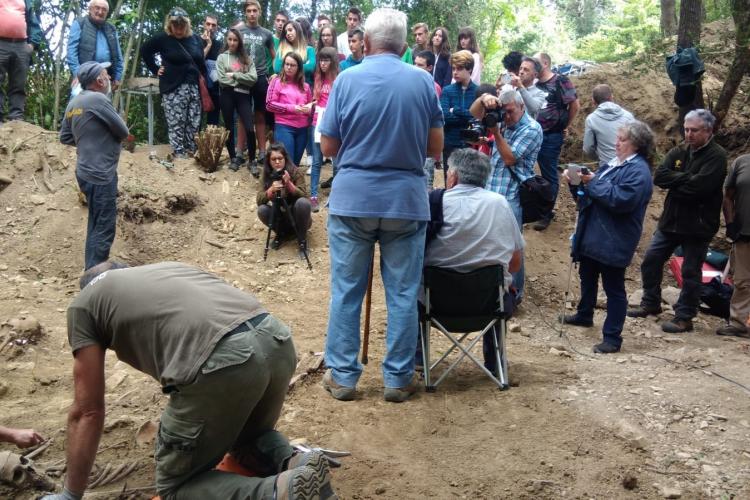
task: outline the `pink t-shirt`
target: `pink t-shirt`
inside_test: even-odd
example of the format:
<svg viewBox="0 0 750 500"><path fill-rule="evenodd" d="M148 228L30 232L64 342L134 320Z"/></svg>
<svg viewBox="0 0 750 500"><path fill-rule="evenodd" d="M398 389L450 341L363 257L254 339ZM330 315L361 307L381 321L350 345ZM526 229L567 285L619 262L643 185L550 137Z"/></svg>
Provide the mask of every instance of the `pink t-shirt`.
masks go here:
<svg viewBox="0 0 750 500"><path fill-rule="evenodd" d="M325 109L333 84L325 79L321 85L321 91L316 103L316 107ZM313 116L313 126L317 125L318 118L319 114L316 112Z"/></svg>
<svg viewBox="0 0 750 500"><path fill-rule="evenodd" d="M296 106L310 103L312 100L310 86L305 82L302 92L296 84L290 84L282 82L280 76L272 80L267 91L266 104L267 110L274 113L276 123L297 128L304 128L310 125L310 115L299 114L295 110Z"/></svg>
<svg viewBox="0 0 750 500"><path fill-rule="evenodd" d="M0 0L0 37L4 38L21 39L27 39L27 29L25 13L25 4L24 0Z"/></svg>

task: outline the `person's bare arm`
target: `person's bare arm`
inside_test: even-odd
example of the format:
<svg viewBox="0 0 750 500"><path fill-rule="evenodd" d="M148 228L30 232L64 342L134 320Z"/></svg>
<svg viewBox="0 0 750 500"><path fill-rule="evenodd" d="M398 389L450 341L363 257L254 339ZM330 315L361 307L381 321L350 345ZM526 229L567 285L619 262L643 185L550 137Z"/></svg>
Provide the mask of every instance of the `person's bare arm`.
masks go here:
<svg viewBox="0 0 750 500"><path fill-rule="evenodd" d="M337 155L341 145L341 141L338 139L324 135L321 135L321 151L323 155L329 157L333 157Z"/></svg>
<svg viewBox="0 0 750 500"><path fill-rule="evenodd" d="M580 108L580 103L578 99L577 99L569 104L569 110L568 129L570 126L570 124L572 124ZM567 127L566 130L567 132Z"/></svg>
<svg viewBox="0 0 750 500"><path fill-rule="evenodd" d="M726 188L723 199L722 208L725 219L726 224L729 224L733 222L735 217L735 203L734 205L735 189L733 188Z"/></svg>
<svg viewBox="0 0 750 500"><path fill-rule="evenodd" d="M523 251L521 250L517 250L513 252L513 253L508 265L508 272L513 273L520 271L521 266Z"/></svg>
<svg viewBox="0 0 750 500"><path fill-rule="evenodd" d="M32 429L17 429L0 426L0 442L9 442L14 444L20 448L27 448L40 443L44 440L42 436Z"/></svg>
<svg viewBox="0 0 750 500"><path fill-rule="evenodd" d="M444 134L442 126L437 128L430 128L429 130L427 144L427 150L426 152L428 157L436 157L442 152L444 144Z"/></svg>
<svg viewBox="0 0 750 500"><path fill-rule="evenodd" d="M65 484L66 489L75 494L82 495L86 488L89 475L95 459L105 417L105 409L104 396L105 390L104 367L105 351L100 345L92 345L79 349L74 355L73 377L74 381L74 401L68 416L67 443L67 474Z"/></svg>
<svg viewBox="0 0 750 500"><path fill-rule="evenodd" d="M517 162L512 150L505 139L501 132L500 128L493 128L495 129L490 129L493 134L495 138L495 144L502 159L504 164L509 167L514 166Z"/></svg>

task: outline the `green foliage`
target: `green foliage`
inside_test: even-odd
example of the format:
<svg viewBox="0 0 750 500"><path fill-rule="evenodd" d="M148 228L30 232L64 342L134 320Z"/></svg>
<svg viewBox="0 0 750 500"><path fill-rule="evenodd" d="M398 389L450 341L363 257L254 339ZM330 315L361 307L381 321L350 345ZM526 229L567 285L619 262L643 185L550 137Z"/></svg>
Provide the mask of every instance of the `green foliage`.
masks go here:
<svg viewBox="0 0 750 500"><path fill-rule="evenodd" d="M595 32L601 25L607 15L611 13L613 9L613 2L610 0L556 0L556 4L562 15L572 30L575 37L580 38Z"/></svg>
<svg viewBox="0 0 750 500"><path fill-rule="evenodd" d="M658 0L618 0L615 13L605 21L603 25L595 32L578 40L577 48L574 52L575 57L599 62L624 60L645 52L653 43L661 38L659 21L660 17L660 8Z"/></svg>

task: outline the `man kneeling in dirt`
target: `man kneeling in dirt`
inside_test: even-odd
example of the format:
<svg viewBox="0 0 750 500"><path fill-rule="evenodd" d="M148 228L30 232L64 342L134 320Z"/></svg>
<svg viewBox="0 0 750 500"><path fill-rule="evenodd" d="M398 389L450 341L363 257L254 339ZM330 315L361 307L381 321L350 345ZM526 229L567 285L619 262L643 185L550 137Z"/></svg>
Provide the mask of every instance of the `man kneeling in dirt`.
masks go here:
<svg viewBox="0 0 750 500"><path fill-rule="evenodd" d="M220 278L189 265L167 262L130 268L107 261L85 272L81 280L82 291L68 309L68 337L73 352L74 400L68 416L67 451L67 473L64 492L46 499L81 499L95 459L105 416L105 349L113 349L118 358L159 381L170 400L162 414L155 452L156 468L156 488L161 498L229 499L335 498L330 485L327 459L318 451L295 455L286 438L274 429L297 361L289 328L268 313L254 296L234 288ZM250 477L213 470L228 451L244 467L266 477Z"/></svg>

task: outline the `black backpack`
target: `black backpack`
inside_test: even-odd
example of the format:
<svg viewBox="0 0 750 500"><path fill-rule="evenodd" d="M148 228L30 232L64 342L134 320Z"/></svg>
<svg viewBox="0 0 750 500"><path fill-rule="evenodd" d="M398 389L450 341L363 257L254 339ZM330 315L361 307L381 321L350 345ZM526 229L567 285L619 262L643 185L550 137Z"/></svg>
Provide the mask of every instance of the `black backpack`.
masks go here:
<svg viewBox="0 0 750 500"><path fill-rule="evenodd" d="M700 305L700 310L705 313L726 319L730 318L730 303L733 292L733 286L722 282L720 277L716 276L709 283L701 285L701 292L700 299L704 305Z"/></svg>
<svg viewBox="0 0 750 500"><path fill-rule="evenodd" d="M554 207L555 199L555 194L551 183L538 174L523 181L521 181L514 169L504 166L509 169L514 178L520 183L520 199L522 210L522 223L524 224L538 221L545 217L551 212Z"/></svg>

